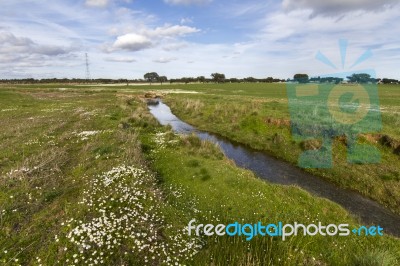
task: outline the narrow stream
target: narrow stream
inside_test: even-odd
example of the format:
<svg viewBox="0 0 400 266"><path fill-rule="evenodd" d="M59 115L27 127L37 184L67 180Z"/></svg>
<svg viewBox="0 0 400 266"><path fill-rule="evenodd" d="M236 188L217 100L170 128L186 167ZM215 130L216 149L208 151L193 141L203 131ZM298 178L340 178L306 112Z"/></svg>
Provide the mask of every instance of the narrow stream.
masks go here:
<svg viewBox="0 0 400 266"><path fill-rule="evenodd" d="M379 225L384 228L384 232L400 237L400 216L393 213L374 201L367 198L355 192L337 187L333 184L304 171L286 162L281 161L260 151L257 151L240 144L236 144L222 137L213 134L198 130L192 126L182 121L173 114L168 106L159 100L159 104L155 104L149 105L150 113L163 125L171 125L174 131L178 133L185 134L195 133L200 139L210 141L219 145L226 157L233 160L237 166L248 169L254 172L257 176L270 182L286 185L296 185L306 190L315 195L326 198L339 204L353 214L359 217L362 223L366 225Z"/></svg>

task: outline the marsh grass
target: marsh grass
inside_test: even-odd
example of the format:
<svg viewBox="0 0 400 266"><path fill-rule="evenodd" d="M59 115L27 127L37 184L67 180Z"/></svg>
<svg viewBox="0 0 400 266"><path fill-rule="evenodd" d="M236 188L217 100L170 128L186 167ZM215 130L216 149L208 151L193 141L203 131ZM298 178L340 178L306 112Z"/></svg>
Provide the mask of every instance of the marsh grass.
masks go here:
<svg viewBox="0 0 400 266"><path fill-rule="evenodd" d="M67 86L65 90L59 90L57 85L27 86L0 88L0 240L0 263L6 265L92 265L148 265L168 265L172 264L197 265L341 265L382 262L381 258L388 262L399 264L398 239L385 236L380 238L352 237L345 238L293 237L285 241L275 238L256 237L250 242L241 237L189 237L183 230L191 219L204 223L230 223L236 221L292 222L357 223L350 214L332 202L314 197L299 188L271 185L257 179L251 172L238 168L224 156L217 146L209 142L201 141L194 135L178 136L171 132L171 127L161 127L148 111L146 106L135 93L142 93L142 88L132 88L128 91L123 88L95 88ZM290 151L287 128L277 126L273 131L268 127L251 125L252 118L262 122L265 107L281 119L284 106L279 99L266 102L253 99L244 106L237 104L235 113L226 110L229 105L219 106L218 115L200 98L186 104L202 118L205 114L217 120L221 127L230 128L223 120L241 122L241 115L250 116L250 124L244 125L250 135L260 137L266 129L269 137L280 136L281 140L271 143L261 140L257 145ZM220 93L229 98L229 91L222 87L210 85L210 91ZM247 92L254 97L262 95L255 86ZM222 97L214 94L210 97L211 102L221 101ZM233 94L244 95L244 92L235 91L235 85ZM237 133L242 130L240 124Z"/></svg>
<svg viewBox="0 0 400 266"><path fill-rule="evenodd" d="M140 166L145 163L142 155L140 142L138 138L141 128L133 129L119 128L118 124L128 119L136 110L130 106L136 101L132 95L129 107L125 108L123 103L117 94L89 92L69 92L49 91L41 90L19 90L13 91L1 90L0 105L2 110L0 122L2 130L0 134L1 141L0 162L0 225L0 263L29 265L36 264L53 265L70 255L64 251L62 240L63 231L61 223L68 218L83 220L93 215L77 203L92 176L108 170L123 163ZM148 123L155 123L149 116ZM60 239L55 242L55 235Z"/></svg>
<svg viewBox="0 0 400 266"><path fill-rule="evenodd" d="M187 223L192 219L196 219L196 224L228 224L237 221L244 223L254 223L261 221L265 223L274 222L331 223L349 223L353 226L358 223L349 214L337 205L327 200L317 198L296 187L290 187L268 184L258 179L249 171L238 168L228 160L224 158L218 160L205 154L192 154L191 149L199 147L199 143L205 141L181 141L195 136L175 136L180 146L170 142L163 145L161 152L158 148L160 144L148 139L149 148L146 153L155 170L162 179L162 185L166 187L180 185L182 193L180 197L172 200L171 204L182 212L181 217ZM210 237L202 236L203 247L194 258L191 264L196 265L348 265L361 258L368 247L373 252L379 253L378 247L383 247L389 248L388 257L398 260L398 240L378 238L334 237L330 238L318 237L307 237L299 235L284 241L277 238L255 236L251 241L246 241L244 237ZM209 145L209 153L213 153L213 147Z"/></svg>
<svg viewBox="0 0 400 266"><path fill-rule="evenodd" d="M233 88L240 86L236 84L220 85L220 90L212 89L205 89L202 94L188 94L184 96L169 94L165 100L177 116L200 129L215 133L258 150L263 150L274 156L285 160L297 166L299 156L305 149L314 149L318 147L317 143L309 145L313 140L306 141L292 136L291 124L284 121L290 121L285 89L282 85L248 84L240 85L247 89L237 93ZM333 138L333 169L304 169L342 187L355 190L368 197L372 198L396 213L400 214L400 184L397 177L400 173L399 158L393 148L382 145L373 138L358 137L357 142L371 145L377 148L381 154L381 160L379 164L351 164L347 162L347 151L346 142L339 137ZM398 86L379 86L383 123L383 131L379 134L387 134L400 141L400 133L396 124L398 119L399 105L390 98L399 94ZM300 125L302 130L308 130L302 134L312 136L314 132L320 132L321 128L315 127L315 120L311 126ZM312 115L312 111L296 114L306 120ZM188 108L195 104L203 107L198 109ZM331 123L321 118L321 123ZM227 95L229 91L233 92Z"/></svg>

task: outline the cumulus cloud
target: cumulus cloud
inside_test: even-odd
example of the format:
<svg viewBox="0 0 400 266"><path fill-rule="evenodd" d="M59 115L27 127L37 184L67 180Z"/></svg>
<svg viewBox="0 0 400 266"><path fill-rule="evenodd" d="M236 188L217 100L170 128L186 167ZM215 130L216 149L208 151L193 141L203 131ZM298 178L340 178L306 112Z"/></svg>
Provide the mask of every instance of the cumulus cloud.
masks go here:
<svg viewBox="0 0 400 266"><path fill-rule="evenodd" d="M385 27L385 25L390 25L398 16L398 11L393 9L382 12L375 12L371 13L367 12L359 11L350 16L345 16L338 18L327 16L318 16L312 19L309 19L313 11L309 10L297 10L289 13L279 12L266 16L263 22L265 26L261 28L261 32L265 34L266 41L271 42L279 41L278 45L283 45L296 43L300 39L316 41L322 39L322 36L328 36L323 38L331 41L339 38L360 39L366 40L370 43L380 40L371 37L378 33L382 34L388 31L393 33L393 28Z"/></svg>
<svg viewBox="0 0 400 266"><path fill-rule="evenodd" d="M282 4L284 9L288 11L299 9L309 9L314 11L314 14L334 14L357 10L372 11L379 9L398 3L398 0L382 0L378 1L374 0L323 0L325 1L317 0L284 0Z"/></svg>
<svg viewBox="0 0 400 266"><path fill-rule="evenodd" d="M73 49L72 48L59 46L53 45L39 45L32 51L35 53L50 56L56 56L70 53Z"/></svg>
<svg viewBox="0 0 400 266"><path fill-rule="evenodd" d="M67 47L51 43L44 45L26 37L17 36L8 31L0 31L0 75L9 78L13 77L15 78L32 77L34 76L45 77L49 74L45 72L47 69L53 72L56 67L64 68L68 68L71 63L76 60L75 55L76 48L72 47Z"/></svg>
<svg viewBox="0 0 400 266"><path fill-rule="evenodd" d="M92 7L104 7L108 5L108 0L86 0L86 5Z"/></svg>
<svg viewBox="0 0 400 266"><path fill-rule="evenodd" d="M108 52L112 52L116 50L121 50L138 51L153 47L159 42L164 40L170 40L173 38L181 37L188 34L192 33L199 32L199 29L192 27L185 26L181 25L167 25L151 29L146 28L141 30L136 33L128 33L117 37L116 41L113 43L112 47L106 47L104 50Z"/></svg>
<svg viewBox="0 0 400 266"><path fill-rule="evenodd" d="M55 56L67 54L73 51L73 48L54 45L44 45L38 44L29 38L23 37L16 37L13 33L9 32L4 32L0 32L0 54L9 54L14 53L25 54L29 55L36 54L50 56Z"/></svg>
<svg viewBox="0 0 400 266"><path fill-rule="evenodd" d="M11 33L9 32L0 32L0 42L2 45L7 44L9 44L17 46L28 46L34 43L33 42L31 39L23 37L17 37Z"/></svg>
<svg viewBox="0 0 400 266"><path fill-rule="evenodd" d="M158 63L167 63L177 60L177 58L175 57L170 57L166 58L164 57L160 57L160 58L153 60L153 62Z"/></svg>
<svg viewBox="0 0 400 266"><path fill-rule="evenodd" d="M164 25L166 26L158 27L152 30L148 30L144 31L144 34L149 36L152 37L173 37L186 35L192 33L199 32L200 30L196 28L182 25L174 25L172 26L168 25Z"/></svg>
<svg viewBox="0 0 400 266"><path fill-rule="evenodd" d="M197 4L195 5L207 4L213 1L211 0L164 0L165 3L175 5L188 5Z"/></svg>
<svg viewBox="0 0 400 266"><path fill-rule="evenodd" d="M149 48L153 45L150 39L145 36L134 33L130 33L117 37L117 40L113 43L113 48L118 49L120 49L132 51L137 51Z"/></svg>

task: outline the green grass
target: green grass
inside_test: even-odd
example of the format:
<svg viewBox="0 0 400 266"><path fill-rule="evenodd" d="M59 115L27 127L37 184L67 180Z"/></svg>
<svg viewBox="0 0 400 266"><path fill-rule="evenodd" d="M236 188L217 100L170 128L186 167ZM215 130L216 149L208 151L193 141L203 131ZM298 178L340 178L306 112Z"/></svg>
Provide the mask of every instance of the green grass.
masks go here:
<svg viewBox="0 0 400 266"><path fill-rule="evenodd" d="M160 127L138 95L148 88L138 87L105 87L69 86L67 90L58 90L57 85L4 87L0 89L0 236L0 263L6 265L86 265L97 262L103 265L160 265L175 262L192 265L350 265L394 265L400 262L399 240L390 236L378 237L291 237L286 242L277 238L257 237L248 242L241 237L190 237L182 231L191 219L206 223L229 223L235 220L253 222L263 221L345 223L356 226L357 222L351 215L334 203L313 196L297 187L272 185L258 179L251 172L238 168L224 156L215 145L201 141L194 135L184 137L173 134L168 127ZM209 98L202 96L179 95L167 99L189 104L200 118L218 119L225 111L220 108L218 116L212 114L212 103L236 98L229 94L229 86L205 85L165 86L161 88L205 91ZM252 110L238 129L252 136L265 129L264 123L257 123L257 117L268 111L273 112L275 117L285 118L284 105L272 94L265 97L272 106L257 102L262 92L255 85L248 100ZM235 107L238 112L247 108L239 104ZM395 182L391 177L385 176L385 182ZM234 86L232 91L239 90L240 86ZM151 89L161 89L153 85ZM264 109L256 109L260 104ZM104 222L105 217L110 223Z"/></svg>
<svg viewBox="0 0 400 266"><path fill-rule="evenodd" d="M237 168L228 160L221 156L219 151L216 147L205 142L192 141L189 137L178 137L165 139L161 148L156 143L148 144L152 147L148 153L148 158L154 162L153 167L162 178L161 182L164 187L180 185L184 192L180 200L173 199L178 209L183 210L182 216L188 223L192 218L196 218L196 223L228 224L237 221L244 223L253 223L260 221L265 223L281 221L285 223L299 222L304 223L348 223L353 226L357 223L347 212L333 203L326 200L317 198L302 190L292 186L271 185L258 179L249 171ZM278 239L258 236L247 242L242 238L221 237L211 238L204 237L205 246L194 259L195 265L207 265L211 264L220 265L293 265L303 264L312 265L345 265L357 263L364 255L370 257L370 253L377 254L386 254L389 261L396 261L398 254L398 239L392 242L378 243L385 238L351 237L305 237L301 236L293 237L285 242ZM375 258L385 266L384 259L379 257ZM184 202L192 202L188 206ZM385 252L393 248L393 252Z"/></svg>
<svg viewBox="0 0 400 266"><path fill-rule="evenodd" d="M164 99L175 114L185 121L203 130L213 132L256 149L265 151L275 156L296 165L305 145L300 141L292 138L290 124L290 118L284 84L224 84L219 87L206 85L203 91L193 86L188 86L184 89L191 89L201 92L197 94L170 94ZM396 213L400 213L400 184L398 180L400 169L398 164L399 156L393 153L393 149L382 145L374 139L370 140L368 136L359 140L372 145L379 149L381 154L381 162L377 164L351 164L347 162L347 151L345 143L339 139L335 140L333 146L333 161L334 167L330 169L307 169L307 171L326 179L344 188L355 190L366 196L376 200ZM400 96L400 86L380 86L379 90L382 113L383 130L379 134L388 135L395 139L400 140L400 120L399 116L400 108L392 98Z"/></svg>

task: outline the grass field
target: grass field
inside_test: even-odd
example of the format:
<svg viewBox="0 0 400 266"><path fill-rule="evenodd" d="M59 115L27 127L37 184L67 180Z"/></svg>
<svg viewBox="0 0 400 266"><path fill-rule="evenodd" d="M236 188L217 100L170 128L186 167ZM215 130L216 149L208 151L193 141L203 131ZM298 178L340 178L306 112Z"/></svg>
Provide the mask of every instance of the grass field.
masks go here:
<svg viewBox="0 0 400 266"><path fill-rule="evenodd" d="M259 150L264 150L275 156L296 164L300 154L303 150L305 145L301 141L293 139L291 134L290 121L285 85L281 84L227 84L219 86L205 85L205 89L189 87L201 93L195 94L188 94L183 97L177 94L170 94L165 98L173 112L185 121L201 129L216 133ZM356 191L379 202L396 213L400 213L400 176L399 155L395 153L395 147L400 145L400 107L396 99L400 98L400 86L379 86L380 105L382 110L382 132L373 132L360 137L360 141L375 146L381 152L381 160L379 164L348 164L347 159L347 151L345 140L336 137L333 144L333 168L327 169L307 169L307 171L327 179L344 188L348 188ZM389 138L392 145L382 145L382 135Z"/></svg>
<svg viewBox="0 0 400 266"><path fill-rule="evenodd" d="M226 159L216 146L193 137L176 135L167 127L161 127L151 115L141 97L145 91L165 89L170 92L165 99L179 117L199 127L263 150L294 163L300 150L298 143L291 142L289 128L282 121L288 119L287 103L284 85L244 84L232 85L201 84L128 87L74 86L2 86L0 92L0 264L9 265L290 265L395 265L400 263L400 240L390 236L377 237L355 236L342 237L296 236L283 241L278 238L260 237L247 241L242 237L226 237L188 236L184 229L193 218L199 223L230 223L235 221L256 222L348 223L352 226L358 226L357 219L335 203L313 196L298 187L274 185L260 180L250 172L239 168ZM335 165L334 169L314 172L344 187L349 187L373 198L398 212L400 195L398 158L390 148L377 144L383 155L382 165L347 165L340 157L346 152L339 140L335 147ZM399 139L399 108L395 99L400 93L399 87L380 88L382 106L387 111L383 113L384 133ZM183 91L199 92L190 94L175 93ZM265 118L278 122L266 123ZM272 138L279 135L279 143Z"/></svg>

